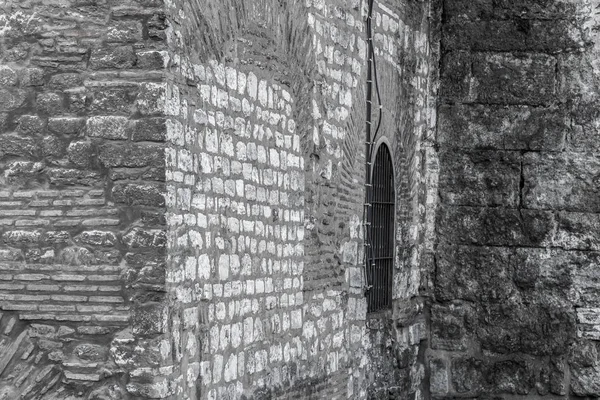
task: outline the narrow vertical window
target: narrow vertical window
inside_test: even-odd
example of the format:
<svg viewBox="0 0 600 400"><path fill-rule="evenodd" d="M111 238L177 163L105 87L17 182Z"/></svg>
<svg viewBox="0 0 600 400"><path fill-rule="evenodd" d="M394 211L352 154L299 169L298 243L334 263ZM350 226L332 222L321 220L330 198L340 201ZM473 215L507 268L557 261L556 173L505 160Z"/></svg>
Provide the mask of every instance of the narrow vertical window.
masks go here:
<svg viewBox="0 0 600 400"><path fill-rule="evenodd" d="M377 151L372 171L372 184L369 188L368 198L372 208L368 214L368 219L370 230L368 237L369 244L367 258L367 276L370 289L367 293L368 310L372 312L391 308L393 267L394 257L394 237L395 203L394 176L393 167L389 149L386 144L381 144Z"/></svg>

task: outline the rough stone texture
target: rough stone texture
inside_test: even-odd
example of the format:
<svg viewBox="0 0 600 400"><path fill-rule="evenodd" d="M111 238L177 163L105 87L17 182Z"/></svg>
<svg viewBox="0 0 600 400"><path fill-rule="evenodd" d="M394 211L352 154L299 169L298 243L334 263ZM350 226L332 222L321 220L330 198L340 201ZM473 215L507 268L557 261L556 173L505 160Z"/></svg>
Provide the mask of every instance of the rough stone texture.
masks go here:
<svg viewBox="0 0 600 400"><path fill-rule="evenodd" d="M150 30L163 31L153 21L165 18L161 1L88 2L67 0L58 2L36 1L4 1L0 6L0 108L1 112L0 177L0 328L2 347L0 354L0 399L125 399L145 387L148 381L143 375L162 364L157 361L165 356L143 350L144 341L158 344L165 327L148 324L163 310L165 247L164 202L164 125L156 124L162 112L150 115L146 111L155 99L146 95L145 86L164 83L163 63L139 62L153 54L160 60L166 55L164 37L150 35Z"/></svg>
<svg viewBox="0 0 600 400"><path fill-rule="evenodd" d="M426 151L420 146L432 127L430 95L430 56L426 2L377 2L373 16L379 85L384 113L378 140L384 138L391 148L397 172L398 200L397 259L394 283L394 309L378 315L368 315L364 294L362 211L364 196L364 146L366 68L365 5L358 2L176 1L168 7L173 30L168 32L171 55L166 106L170 117L167 121L168 286L173 299L171 328L174 357L173 397L182 399L267 398L418 398L423 395L425 364L419 349L426 334L420 288L420 258L432 250L431 232L425 232L425 218L433 218L433 203L422 213L432 182L425 182ZM199 41L197 31L207 32Z"/></svg>
<svg viewBox="0 0 600 400"><path fill-rule="evenodd" d="M374 144L386 143L392 152L396 192L395 243L392 309L368 314L365 298L363 204L364 200L367 44L366 32L367 2L330 0L282 1L270 0L122 0L85 1L12 0L0 2L0 280L0 399L122 399L439 399L600 398L600 274L599 202L598 197L600 6L597 0L488 0L376 1L372 16L377 77L371 123L381 128Z"/></svg>
<svg viewBox="0 0 600 400"><path fill-rule="evenodd" d="M598 1L543 0L539 1L445 0L440 6L443 16L441 45L440 100L437 129L440 146L440 181L434 283L434 302L431 309L431 343L428 352L432 378L438 372L437 365L446 365L450 384L442 387L438 380L430 380L430 395L441 398L469 397L484 398L597 398L599 377L597 355L599 312L597 307L598 225L597 105L591 105L600 96L598 59L600 43L596 28L600 22Z"/></svg>

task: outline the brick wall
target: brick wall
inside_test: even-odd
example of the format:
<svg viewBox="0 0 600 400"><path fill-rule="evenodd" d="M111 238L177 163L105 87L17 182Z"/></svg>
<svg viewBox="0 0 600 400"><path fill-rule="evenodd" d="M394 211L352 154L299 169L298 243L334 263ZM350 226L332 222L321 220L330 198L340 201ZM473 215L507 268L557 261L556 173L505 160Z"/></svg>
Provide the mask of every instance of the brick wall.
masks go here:
<svg viewBox="0 0 600 400"><path fill-rule="evenodd" d="M162 321L154 320L164 296L165 231L164 226L164 144L165 128L161 93L164 79L164 14L161 1L82 2L6 1L0 5L1 56L0 79L0 166L2 170L0 198L0 320L2 348L0 356L0 398L64 398L77 394L91 398L117 398L139 391L131 374L134 356L136 368L153 365L131 349L140 339L151 341L161 332Z"/></svg>
<svg viewBox="0 0 600 400"><path fill-rule="evenodd" d="M433 397L476 396L506 398L556 397L587 398L599 396L600 369L597 354L598 327L596 230L597 196L597 151L598 45L598 4L594 1L447 1L443 3L441 78L438 136L440 147L440 202L435 282L435 302L431 309L430 387Z"/></svg>

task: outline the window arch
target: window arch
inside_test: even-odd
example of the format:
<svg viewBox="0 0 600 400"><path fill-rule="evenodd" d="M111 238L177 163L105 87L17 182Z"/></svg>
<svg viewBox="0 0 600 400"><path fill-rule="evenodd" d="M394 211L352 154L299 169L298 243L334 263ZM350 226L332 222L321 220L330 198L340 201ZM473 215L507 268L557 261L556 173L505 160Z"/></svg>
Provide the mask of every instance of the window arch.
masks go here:
<svg viewBox="0 0 600 400"><path fill-rule="evenodd" d="M395 217L395 191L393 166L389 147L383 142L377 150L371 173L371 186L368 186L368 201L371 206L368 215L369 236L368 234L370 254L367 255L367 277L370 290L367 293L368 311L372 312L391 308L395 233L394 225Z"/></svg>

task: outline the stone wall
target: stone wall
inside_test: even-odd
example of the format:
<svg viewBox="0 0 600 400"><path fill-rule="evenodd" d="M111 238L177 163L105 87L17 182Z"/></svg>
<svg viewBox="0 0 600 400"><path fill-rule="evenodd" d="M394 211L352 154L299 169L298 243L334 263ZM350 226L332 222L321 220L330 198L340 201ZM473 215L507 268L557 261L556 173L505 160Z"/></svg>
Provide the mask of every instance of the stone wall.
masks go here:
<svg viewBox="0 0 600 400"><path fill-rule="evenodd" d="M0 3L0 163L1 173L0 210L0 329L0 399L62 399L77 395L92 399L119 399L146 390L143 368L161 365L152 348L140 355L138 344L145 347L157 340L164 326L160 304L164 302L165 231L164 208L164 109L165 19L161 1L17 1Z"/></svg>
<svg viewBox="0 0 600 400"><path fill-rule="evenodd" d="M170 117L167 126L168 281L175 370L172 377L174 397L211 399L234 398L407 398L420 397L424 368L418 348L425 333L422 311L420 258L426 251L424 226L431 213L425 213L426 183L423 137L431 130L428 29L428 3L407 2L391 5L378 3L373 13L374 36L384 117L380 134L392 147L397 172L398 196L394 311L367 317L364 293L362 212L364 199L366 67L365 2L331 2L224 1L219 3L199 0L168 2L170 59L166 107Z"/></svg>
<svg viewBox="0 0 600 400"><path fill-rule="evenodd" d="M443 4L441 76L438 135L440 146L440 204L437 227L438 239L435 276L435 301L431 308L430 391L435 398L471 397L532 398L538 396L580 398L600 397L600 362L598 358L598 259L597 206L598 82L599 10L597 1L469 1L447 0Z"/></svg>

